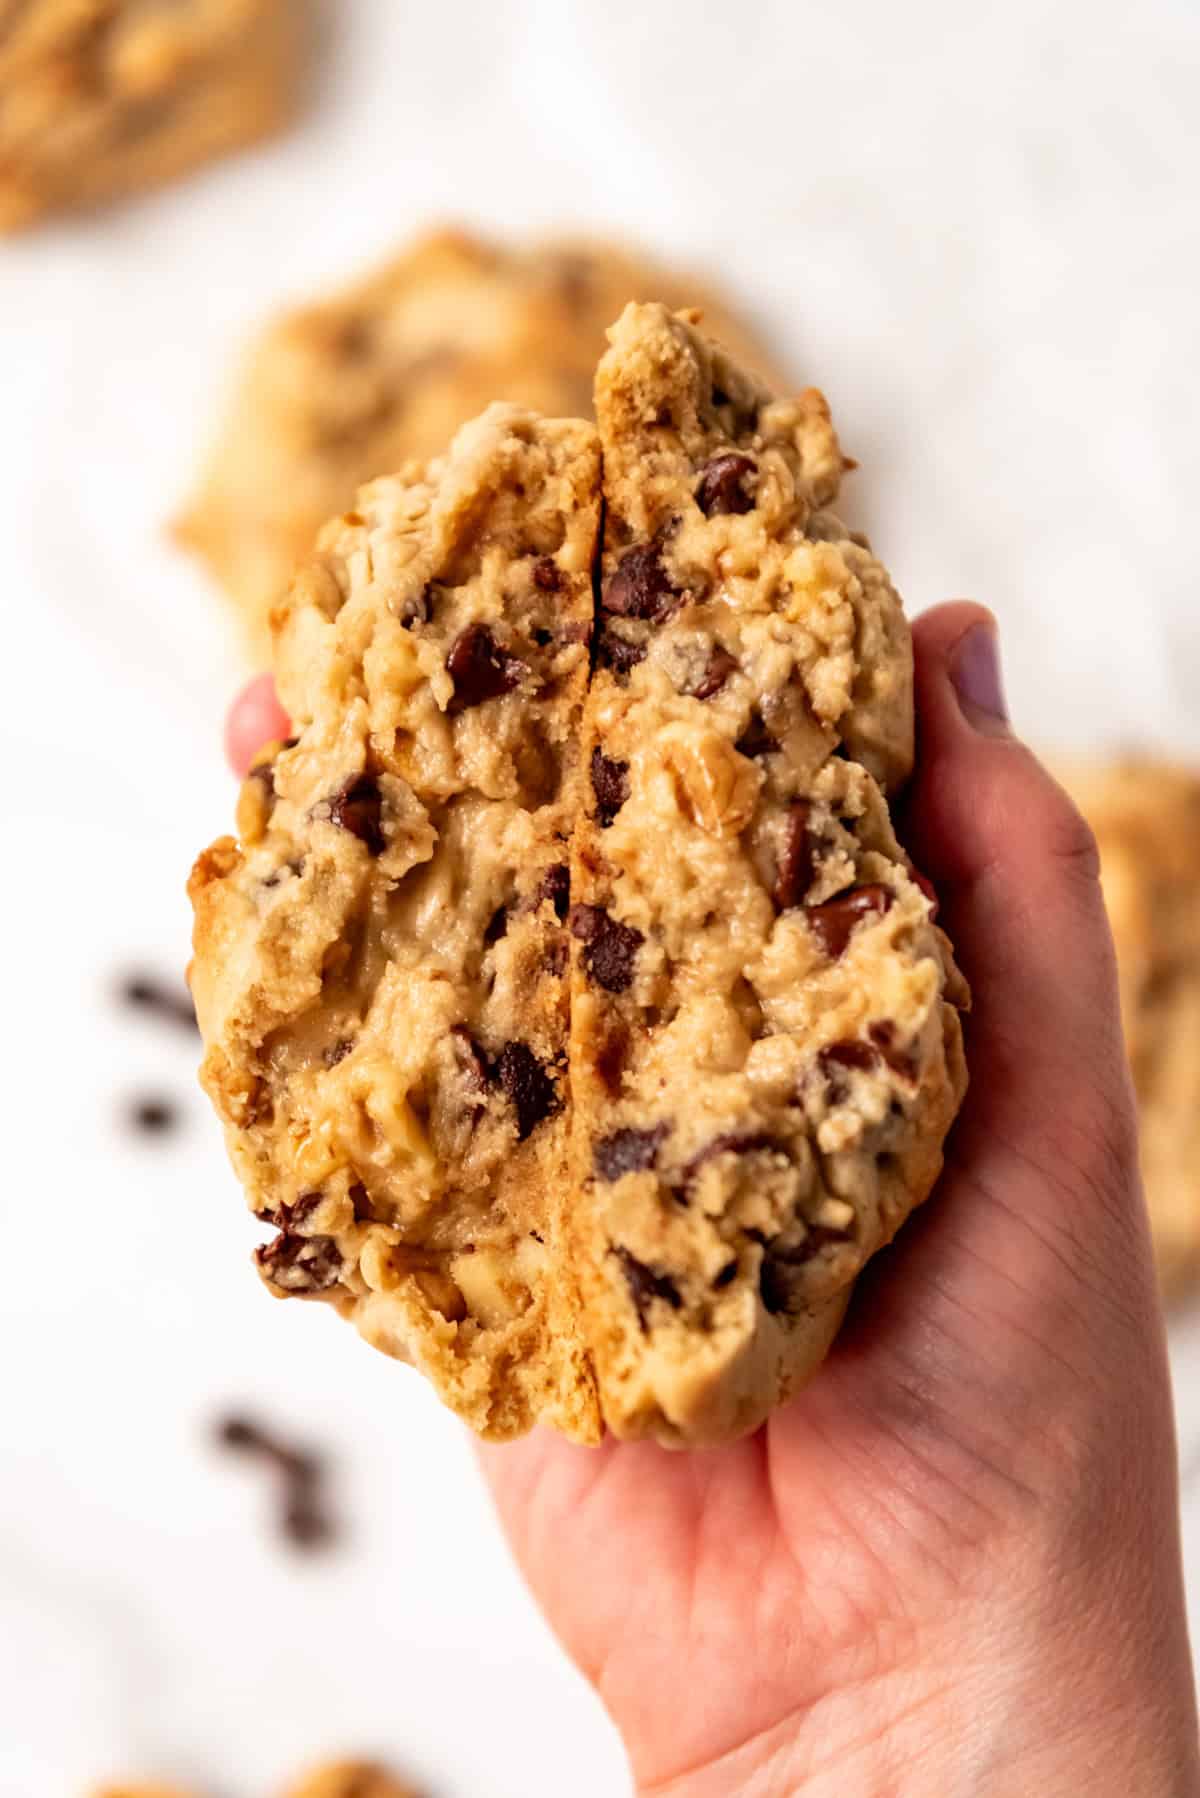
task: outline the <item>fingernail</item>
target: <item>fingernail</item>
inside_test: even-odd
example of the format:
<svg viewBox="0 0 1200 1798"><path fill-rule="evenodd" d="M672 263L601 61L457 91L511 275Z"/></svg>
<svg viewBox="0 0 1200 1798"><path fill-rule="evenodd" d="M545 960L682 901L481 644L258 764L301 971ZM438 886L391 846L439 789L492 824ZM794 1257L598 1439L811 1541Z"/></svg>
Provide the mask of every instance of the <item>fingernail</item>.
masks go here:
<svg viewBox="0 0 1200 1798"><path fill-rule="evenodd" d="M997 633L991 624L981 622L971 627L960 641L952 660L951 677L964 715L974 728L993 734L1006 734L1008 730L1008 711L1004 694Z"/></svg>

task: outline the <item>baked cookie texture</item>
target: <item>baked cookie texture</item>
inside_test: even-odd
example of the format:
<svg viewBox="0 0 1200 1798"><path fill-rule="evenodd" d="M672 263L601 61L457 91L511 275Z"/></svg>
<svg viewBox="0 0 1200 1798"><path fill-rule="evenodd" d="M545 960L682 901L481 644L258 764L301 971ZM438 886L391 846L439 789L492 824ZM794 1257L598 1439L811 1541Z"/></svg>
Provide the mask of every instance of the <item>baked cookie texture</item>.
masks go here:
<svg viewBox="0 0 1200 1798"><path fill-rule="evenodd" d="M625 310L597 374L596 409L603 453L606 519L594 673L584 717L583 762L591 784L573 853L571 931L576 940L571 1048L575 1198L570 1219L605 1417L616 1433L684 1442L721 1440L751 1430L813 1371L837 1328L856 1273L931 1189L965 1082L958 1009L967 996L929 902L892 833L885 796L909 775L913 754L912 650L900 603L882 567L829 510L844 465L822 395L778 402L683 318L653 304Z"/></svg>
<svg viewBox="0 0 1200 1798"><path fill-rule="evenodd" d="M276 131L292 112L301 47L298 0L0 0L0 232L20 230L46 214L85 208L174 179L205 161Z"/></svg>
<svg viewBox="0 0 1200 1798"><path fill-rule="evenodd" d="M1095 831L1100 851L1102 884L1116 944L1124 1031L1140 1112L1142 1167L1160 1282L1167 1294L1176 1294L1200 1276L1200 902L1200 772L1149 756L1106 763L1067 765L1058 770Z"/></svg>
<svg viewBox="0 0 1200 1798"><path fill-rule="evenodd" d="M585 1443L610 1430L679 1445L720 1441L750 1430L815 1369L835 1333L858 1269L929 1192L965 1081L958 1013L967 996L926 894L892 833L886 799L910 771L913 749L911 647L899 601L878 561L830 512L844 463L821 395L779 402L684 318L655 302L625 309L596 377L597 429L498 404L460 432L447 459L365 487L275 610L277 682L297 738L270 748L242 790L238 832L201 856L190 883L197 914L192 982L206 1051L202 1072L255 1212L277 1232L257 1256L271 1290L331 1302L380 1348L415 1363L481 1435L507 1438L544 1419Z"/></svg>
<svg viewBox="0 0 1200 1798"><path fill-rule="evenodd" d="M591 412L593 379L606 328L630 299L656 297L678 306L701 298L695 281L607 244L563 242L509 249L458 230L441 229L421 237L383 267L324 300L287 313L266 330L247 356L208 464L175 529L180 541L200 554L239 605L254 658L265 663L270 650L268 615L325 520L350 504L358 485L385 471L441 454L459 427L493 401L511 401L551 416L586 416ZM761 372L770 372L765 351L721 301L704 296L707 329Z"/></svg>
<svg viewBox="0 0 1200 1798"><path fill-rule="evenodd" d="M452 1407L485 1436L513 1436L541 1417L586 1440L598 1432L595 1390L561 1240L567 1146L567 865L578 783L578 736L588 668L592 568L600 523L599 454L594 427L581 421L549 422L501 403L460 433L448 458L413 480L385 479L361 490L355 510L331 525L276 616L278 691L299 735L252 774L240 802L240 844L225 838L199 860L190 885L197 912L192 985L207 1051L201 1076L226 1125L232 1156L256 1213L278 1229L257 1260L273 1292L328 1298L381 1350L413 1359Z"/></svg>

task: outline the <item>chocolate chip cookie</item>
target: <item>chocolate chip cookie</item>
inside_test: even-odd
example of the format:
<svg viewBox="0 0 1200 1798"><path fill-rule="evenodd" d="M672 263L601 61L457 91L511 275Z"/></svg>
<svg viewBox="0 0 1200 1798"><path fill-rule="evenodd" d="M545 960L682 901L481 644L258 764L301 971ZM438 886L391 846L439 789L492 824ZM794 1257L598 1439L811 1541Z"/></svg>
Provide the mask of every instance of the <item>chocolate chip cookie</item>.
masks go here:
<svg viewBox="0 0 1200 1798"><path fill-rule="evenodd" d="M277 614L277 682L298 739L272 748L242 790L238 842L225 838L200 859L190 884L197 915L192 985L207 1051L201 1076L226 1125L232 1154L256 1213L276 1231L258 1251L259 1270L274 1293L329 1300L378 1347L416 1362L453 1407L485 1436L513 1436L541 1416L585 1441L598 1432L596 1397L562 1238L567 1142L568 876L600 507L598 443L590 423L548 421L500 404L460 432L447 459L414 478L382 480L360 491L355 509L331 525Z"/></svg>
<svg viewBox="0 0 1200 1798"><path fill-rule="evenodd" d="M1200 903L1200 772L1158 760L1143 758L1060 770L1095 831L1100 849L1103 887L1117 950L1124 1031L1140 1110L1142 1167L1160 1281L1167 1293L1177 1293L1200 1275Z"/></svg>
<svg viewBox="0 0 1200 1798"><path fill-rule="evenodd" d="M8 0L0 5L0 232L19 230L48 213L84 208L173 179L203 162L277 129L290 112L300 45L299 0Z"/></svg>
<svg viewBox="0 0 1200 1798"><path fill-rule="evenodd" d="M881 565L830 513L843 463L822 396L779 402L681 317L647 304L625 310L598 371L596 405L604 462L606 518L593 679L585 711L582 758L588 786L572 859L574 1183L571 1223L605 1418L618 1433L684 1441L718 1440L750 1430L815 1367L835 1330L857 1271L930 1190L965 1082L957 1009L966 997L947 945L891 828L885 795L910 772L913 732L910 646L900 603Z"/></svg>
<svg viewBox="0 0 1200 1798"><path fill-rule="evenodd" d="M278 684L297 739L269 747L239 801L239 842L224 838L197 863L194 992L207 1051L203 1072L255 1211L276 1230L257 1258L272 1290L331 1301L377 1345L415 1362L477 1431L503 1438L544 1418L583 1442L609 1428L674 1444L720 1441L750 1430L814 1369L834 1335L859 1268L929 1192L965 1081L958 1013L967 996L925 891L892 833L886 797L909 773L913 749L911 646L899 602L879 562L830 512L844 463L821 395L779 402L681 316L654 302L625 309L596 377L596 430L499 405L460 433L447 460L365 488L275 610Z"/></svg>
<svg viewBox="0 0 1200 1798"><path fill-rule="evenodd" d="M325 520L349 504L362 481L442 452L458 427L495 399L515 402L551 416L586 416L591 410L592 384L606 329L630 298L653 296L679 306L702 297L695 281L609 245L583 242L508 249L457 230L439 230L419 239L389 263L335 295L287 314L271 325L249 353L207 469L176 527L179 539L201 555L233 596L248 627L251 652L265 664L269 651L268 613ZM706 328L759 370L768 368L764 350L720 302L705 296Z"/></svg>

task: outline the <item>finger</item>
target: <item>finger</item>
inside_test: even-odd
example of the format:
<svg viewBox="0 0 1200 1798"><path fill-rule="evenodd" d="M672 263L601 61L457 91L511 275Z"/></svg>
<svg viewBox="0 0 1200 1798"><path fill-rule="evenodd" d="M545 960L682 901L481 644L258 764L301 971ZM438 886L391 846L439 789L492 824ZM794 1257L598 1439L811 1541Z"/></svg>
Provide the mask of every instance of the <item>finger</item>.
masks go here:
<svg viewBox="0 0 1200 1798"><path fill-rule="evenodd" d="M242 778L248 771L256 754L268 743L286 739L291 733L290 721L279 702L272 675L264 674L249 682L236 697L227 716L225 728L225 749L228 761L237 775Z"/></svg>
<svg viewBox="0 0 1200 1798"><path fill-rule="evenodd" d="M1089 1131L1097 1148L1129 1148L1134 1125L1119 1020L1114 954L1099 884L1095 840L1072 801L1010 729L1004 703L995 620L981 607L959 602L926 613L914 625L919 742L918 771L906 804L906 833L912 853L937 884L945 926L973 989L975 1008L969 1037L973 1072L987 1087L969 1109L990 1130L1019 1143L1032 1156L1084 1152Z"/></svg>

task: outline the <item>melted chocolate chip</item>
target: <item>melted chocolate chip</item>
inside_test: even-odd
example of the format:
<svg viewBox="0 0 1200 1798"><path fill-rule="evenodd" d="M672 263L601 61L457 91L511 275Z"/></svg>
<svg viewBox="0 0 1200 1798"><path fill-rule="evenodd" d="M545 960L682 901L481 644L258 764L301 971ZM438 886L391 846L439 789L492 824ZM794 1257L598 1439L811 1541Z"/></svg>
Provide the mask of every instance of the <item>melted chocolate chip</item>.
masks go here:
<svg viewBox="0 0 1200 1798"><path fill-rule="evenodd" d="M768 730L757 707L752 713L746 730L735 746L739 753L751 759L761 756L778 752L780 746L778 741Z"/></svg>
<svg viewBox="0 0 1200 1798"><path fill-rule="evenodd" d="M629 796L628 762L609 758L597 747L592 750L590 769L592 786L596 804L596 816L601 829L608 828Z"/></svg>
<svg viewBox="0 0 1200 1798"><path fill-rule="evenodd" d="M381 823L382 813L382 797L376 780L368 775L362 775L349 782L329 800L330 822L354 836L365 845L373 856L381 855L386 845Z"/></svg>
<svg viewBox="0 0 1200 1798"><path fill-rule="evenodd" d="M549 900L559 920L565 920L569 907L569 870L565 864L556 864L547 869L537 890L536 897L538 902Z"/></svg>
<svg viewBox="0 0 1200 1798"><path fill-rule="evenodd" d="M781 912L801 904L816 875L818 840L810 829L811 807L807 801L797 800L790 806L784 825L782 842L772 894L775 905Z"/></svg>
<svg viewBox="0 0 1200 1798"><path fill-rule="evenodd" d="M215 1434L220 1447L257 1459L280 1479L278 1521L281 1532L293 1545L307 1550L331 1542L338 1532L324 1496L325 1466L322 1459L310 1451L293 1447L262 1425L241 1414L233 1414L219 1421Z"/></svg>
<svg viewBox="0 0 1200 1798"><path fill-rule="evenodd" d="M793 1273L813 1259L828 1244L845 1242L849 1240L845 1233L812 1224L800 1244L786 1247L775 1245L768 1247L760 1267L759 1282L760 1294L764 1308L773 1316L790 1312L796 1296Z"/></svg>
<svg viewBox="0 0 1200 1798"><path fill-rule="evenodd" d="M659 1146L669 1132L669 1125L661 1124L648 1129L622 1128L596 1141L593 1150L593 1165L597 1177L606 1182L613 1182L628 1173L646 1170L654 1166Z"/></svg>
<svg viewBox="0 0 1200 1798"><path fill-rule="evenodd" d="M905 1080L912 1081L917 1077L917 1060L912 1050L906 1051L899 1049L896 1044L896 1027L890 1020L878 1020L869 1025L868 1034L886 1065L895 1073Z"/></svg>
<svg viewBox="0 0 1200 1798"><path fill-rule="evenodd" d="M713 1290L720 1290L731 1284L737 1273L739 1263L735 1259L730 1261L722 1267L711 1282Z"/></svg>
<svg viewBox="0 0 1200 1798"><path fill-rule="evenodd" d="M779 1147L771 1136L762 1132L735 1131L720 1134L692 1156L683 1169L683 1176L685 1185L691 1182L706 1163L726 1153L742 1155L758 1150L773 1149Z"/></svg>
<svg viewBox="0 0 1200 1798"><path fill-rule="evenodd" d="M718 408L730 404L730 396L714 382L711 391L711 401L713 406Z"/></svg>
<svg viewBox="0 0 1200 1798"><path fill-rule="evenodd" d="M510 1041L502 1050L497 1065L499 1079L516 1112L519 1140L525 1140L544 1119L559 1109L561 1103L554 1083L534 1054L524 1043Z"/></svg>
<svg viewBox="0 0 1200 1798"><path fill-rule="evenodd" d="M572 932L584 945L583 958L587 971L598 984L615 993L624 992L632 982L637 952L644 939L641 932L612 918L602 907L581 904L571 907L569 921Z"/></svg>
<svg viewBox="0 0 1200 1798"><path fill-rule="evenodd" d="M647 653L647 644L628 640L609 625L601 629L596 641L596 660L599 665L610 667L616 674L623 675L644 660Z"/></svg>
<svg viewBox="0 0 1200 1798"><path fill-rule="evenodd" d="M195 1033L198 1027L193 1003L186 989L167 984L148 974L131 974L123 979L118 990L119 997L123 1003L156 1016L191 1033Z"/></svg>
<svg viewBox="0 0 1200 1798"><path fill-rule="evenodd" d="M526 664L503 651L486 625L475 623L458 635L447 656L445 665L455 684L455 691L449 706L450 713L457 713L513 691L527 671Z"/></svg>
<svg viewBox="0 0 1200 1798"><path fill-rule="evenodd" d="M870 1071L878 1066L879 1055L871 1045L858 1039L847 1039L828 1046L820 1051L818 1059L822 1068L827 1071L832 1067L845 1068L863 1071Z"/></svg>
<svg viewBox="0 0 1200 1798"><path fill-rule="evenodd" d="M502 905L495 910L484 931L484 943L491 945L507 934L508 924L508 906Z"/></svg>
<svg viewBox="0 0 1200 1798"><path fill-rule="evenodd" d="M319 1206L323 1198L322 1192L318 1190L300 1194L293 1202L280 1201L278 1205L278 1221L283 1230L292 1231L310 1218Z"/></svg>
<svg viewBox="0 0 1200 1798"><path fill-rule="evenodd" d="M697 685L691 689L691 696L701 700L706 700L716 695L724 686L729 678L739 667L737 659L719 645L715 645L710 655L704 671Z"/></svg>
<svg viewBox="0 0 1200 1798"><path fill-rule="evenodd" d="M269 1243L259 1246L255 1251L255 1260L266 1281L286 1293L313 1294L327 1290L337 1283L342 1263L340 1252L332 1238L320 1236L308 1237L290 1234L285 1228Z"/></svg>
<svg viewBox="0 0 1200 1798"><path fill-rule="evenodd" d="M611 1251L619 1263L637 1313L643 1334L648 1329L647 1315L653 1299L661 1299L676 1311L682 1307L682 1298L674 1281L667 1275L659 1273L642 1262L623 1246L614 1246Z"/></svg>
<svg viewBox="0 0 1200 1798"><path fill-rule="evenodd" d="M726 452L711 459L702 471L695 493L696 502L706 517L721 514L743 514L753 509L754 501L747 489L747 482L757 474L757 465L751 457L737 452Z"/></svg>
<svg viewBox="0 0 1200 1798"><path fill-rule="evenodd" d="M629 1039L628 1030L617 1020L613 1028L603 1038L596 1053L595 1068L597 1075L609 1093L615 1096L620 1093L623 1073L628 1054Z"/></svg>
<svg viewBox="0 0 1200 1798"><path fill-rule="evenodd" d="M535 561L532 571L533 584L540 592L558 592L561 582L560 570L552 556L542 556Z"/></svg>
<svg viewBox="0 0 1200 1798"><path fill-rule="evenodd" d="M885 886L869 883L816 906L808 907L806 911L808 922L826 955L835 960L843 954L857 924L869 916L885 914L893 902L893 895Z"/></svg>
<svg viewBox="0 0 1200 1798"><path fill-rule="evenodd" d="M373 1200L364 1185L356 1181L349 1188L348 1196L350 1201L355 1223L362 1224L378 1221Z"/></svg>
<svg viewBox="0 0 1200 1798"><path fill-rule="evenodd" d="M652 543L644 543L631 548L621 558L601 594L600 607L605 613L659 623L673 608L678 597L661 562L658 547Z"/></svg>

